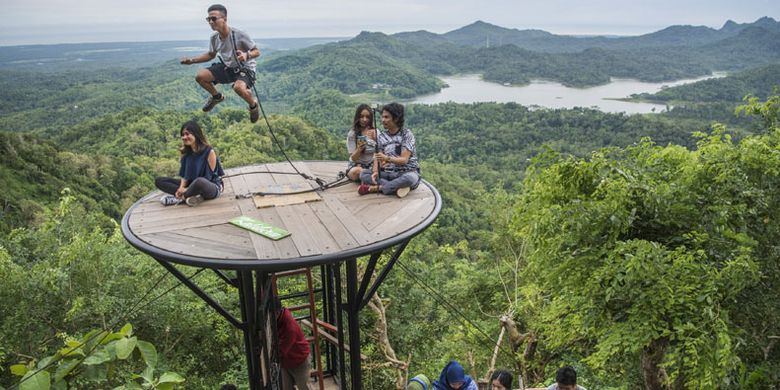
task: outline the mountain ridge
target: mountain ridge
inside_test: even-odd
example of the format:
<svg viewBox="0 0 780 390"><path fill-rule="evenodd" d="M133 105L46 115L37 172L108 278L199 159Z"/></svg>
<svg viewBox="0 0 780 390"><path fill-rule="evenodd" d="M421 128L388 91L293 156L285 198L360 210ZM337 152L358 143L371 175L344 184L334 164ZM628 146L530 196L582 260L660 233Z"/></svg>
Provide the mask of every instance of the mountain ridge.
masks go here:
<svg viewBox="0 0 780 390"><path fill-rule="evenodd" d="M729 19L720 29L703 26L681 25L673 25L657 31L637 36L619 36L615 37L599 36L580 37L571 35L558 35L543 30L508 28L496 25L480 20L440 35L454 44L474 47L511 44L534 51L559 52L581 51L594 46L609 49L623 49L672 45L695 46L710 43L733 36L748 28L758 26L774 32L780 32L780 23L771 17L765 16L751 23L737 23Z"/></svg>

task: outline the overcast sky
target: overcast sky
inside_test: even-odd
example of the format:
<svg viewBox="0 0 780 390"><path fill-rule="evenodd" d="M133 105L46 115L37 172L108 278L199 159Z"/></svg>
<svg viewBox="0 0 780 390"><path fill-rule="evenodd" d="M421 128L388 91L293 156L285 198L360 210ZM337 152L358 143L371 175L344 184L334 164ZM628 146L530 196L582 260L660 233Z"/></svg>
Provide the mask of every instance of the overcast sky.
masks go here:
<svg viewBox="0 0 780 390"><path fill-rule="evenodd" d="M229 23L250 33L255 39L287 37L351 37L364 30L388 33L419 30L443 33L480 20L508 28L527 29L541 29L558 34L595 34L638 35L655 31L671 25L701 25L719 28L729 19L740 23L751 22L763 16L780 19L780 0L594 0L586 1L538 0L395 0L373 1L343 0L229 0L222 3L227 7ZM0 45L125 41L205 40L211 32L204 19L210 0L2 0L3 20L0 26Z"/></svg>

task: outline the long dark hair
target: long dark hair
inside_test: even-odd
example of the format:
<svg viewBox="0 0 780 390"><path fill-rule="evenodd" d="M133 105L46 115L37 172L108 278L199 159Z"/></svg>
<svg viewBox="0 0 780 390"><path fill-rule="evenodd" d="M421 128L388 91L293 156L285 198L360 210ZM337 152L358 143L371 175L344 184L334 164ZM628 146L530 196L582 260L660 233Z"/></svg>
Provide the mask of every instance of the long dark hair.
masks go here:
<svg viewBox="0 0 780 390"><path fill-rule="evenodd" d="M504 370L496 370L491 376L490 381L491 387L493 381L497 379L501 385L508 389L512 389L512 385L513 377L508 371Z"/></svg>
<svg viewBox="0 0 780 390"><path fill-rule="evenodd" d="M374 114L372 108L367 104L360 104L357 108L353 119L353 123L352 130L357 137L359 131L364 130L359 128L360 124L360 117L364 109L369 111L370 118L369 127L373 125L374 118Z"/></svg>
<svg viewBox="0 0 780 390"><path fill-rule="evenodd" d="M204 133L201 128L195 120L190 120L183 124L180 130L180 136L182 135L184 130L186 130L193 135L196 141L196 147L194 151L190 146L182 144L179 150L182 156L192 153L196 153L200 152L204 148L210 146Z"/></svg>

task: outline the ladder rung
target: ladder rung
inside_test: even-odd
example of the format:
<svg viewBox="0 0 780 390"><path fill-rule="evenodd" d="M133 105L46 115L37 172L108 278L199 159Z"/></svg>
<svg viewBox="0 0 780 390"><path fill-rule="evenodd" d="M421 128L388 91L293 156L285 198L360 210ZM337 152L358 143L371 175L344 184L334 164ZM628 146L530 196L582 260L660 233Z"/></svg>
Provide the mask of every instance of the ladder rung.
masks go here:
<svg viewBox="0 0 780 390"><path fill-rule="evenodd" d="M293 298L308 297L309 293L308 291L302 291L304 292L292 293L278 296L280 300L284 300ZM311 291L315 294L322 292L322 288L316 288L318 289L314 289Z"/></svg>
<svg viewBox="0 0 780 390"><path fill-rule="evenodd" d="M311 309L311 305L307 303L308 304L304 304L292 306L288 306L287 308L292 312L305 309Z"/></svg>
<svg viewBox="0 0 780 390"><path fill-rule="evenodd" d="M298 269L279 272L275 273L274 277L278 278L279 277L283 277L295 275L305 274L309 272L310 272L308 268L301 268L303 269Z"/></svg>
<svg viewBox="0 0 780 390"><path fill-rule="evenodd" d="M317 324L322 327L329 331L334 332L334 333L338 331L338 328L335 326L322 320L318 319L317 320Z"/></svg>
<svg viewBox="0 0 780 390"><path fill-rule="evenodd" d="M336 346L339 346L338 340L336 337L325 332L319 332L318 334L322 337L327 341ZM312 328L311 322L307 320L302 320L301 323L307 327ZM350 352L349 344L344 343L344 349L346 352ZM367 360L367 356L361 353L361 360Z"/></svg>

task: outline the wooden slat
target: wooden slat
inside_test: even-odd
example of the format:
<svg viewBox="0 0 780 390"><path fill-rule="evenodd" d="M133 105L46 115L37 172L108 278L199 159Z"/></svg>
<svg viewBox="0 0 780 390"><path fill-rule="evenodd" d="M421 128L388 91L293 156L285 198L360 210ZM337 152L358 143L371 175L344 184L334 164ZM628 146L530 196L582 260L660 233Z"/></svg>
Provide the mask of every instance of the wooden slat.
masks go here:
<svg viewBox="0 0 780 390"><path fill-rule="evenodd" d="M373 211L376 209L382 209L388 207L400 207L399 197L380 194L372 194L374 193L360 197L358 201L346 202L351 212L357 215L364 213Z"/></svg>
<svg viewBox="0 0 780 390"><path fill-rule="evenodd" d="M244 175L244 179L248 188L248 192L256 192L262 189L260 188L273 183L272 176L268 173L269 169L267 166L255 166L250 169L252 173L248 173Z"/></svg>
<svg viewBox="0 0 780 390"><path fill-rule="evenodd" d="M325 389L326 390L339 390L339 386L338 385L333 377L326 377L324 381ZM310 383L306 385L311 389L316 388L316 385Z"/></svg>
<svg viewBox="0 0 780 390"><path fill-rule="evenodd" d="M308 184L304 183L291 183L287 184L277 184L261 186L256 192L281 194L283 195L256 195L252 197L257 208L282 206L299 204L311 202L320 201L322 197L315 191L311 191L312 187ZM308 190L310 192L295 193Z"/></svg>
<svg viewBox="0 0 780 390"><path fill-rule="evenodd" d="M258 259L271 259L275 258L286 257L286 254L281 252L278 245L272 240L261 235L250 233L250 237L255 253L255 257ZM280 221L274 221L272 217L267 215L259 216L251 200L248 200L252 206L242 206L242 215L249 216L271 224L284 229L285 227L281 225ZM289 241L289 237L279 240L280 242Z"/></svg>
<svg viewBox="0 0 780 390"><path fill-rule="evenodd" d="M138 213L133 213L133 220L137 223L152 223L160 221L174 221L180 218L190 218L195 215L199 216L216 215L238 211L234 199L228 202L224 202L208 204L212 201L205 201L197 206L197 210L186 205L163 206L158 204L159 208L156 206L146 206L140 209Z"/></svg>
<svg viewBox="0 0 780 390"><path fill-rule="evenodd" d="M227 243L215 240L210 240L206 241L200 238L194 237L180 231L175 231L143 236L141 237L146 237L148 242L154 245L158 244L165 245L170 250L174 252L193 256L204 257L219 259L242 258L254 258L254 249L250 246L237 246Z"/></svg>
<svg viewBox="0 0 780 390"><path fill-rule="evenodd" d="M251 236L255 245L256 253L256 258L261 259L296 258L300 256L291 236L275 241L266 238L257 234L252 234ZM255 209L253 202L250 208L243 214L255 218L286 230L291 231L279 215L276 208Z"/></svg>
<svg viewBox="0 0 780 390"><path fill-rule="evenodd" d="M161 220L150 222L141 222L131 225L131 229L137 234L146 234L159 233L187 228L202 228L225 223L231 218L236 216L225 216L223 219L223 214L219 214L215 216L209 215L200 215L194 214L193 216L177 218L169 220Z"/></svg>
<svg viewBox="0 0 780 390"><path fill-rule="evenodd" d="M374 235L381 237L398 235L404 231L409 229L409 224L413 221L419 223L421 214L420 210L429 209L432 207L426 199L418 199L404 202L406 206L396 211L394 214L384 219L372 232Z"/></svg>
<svg viewBox="0 0 780 390"><path fill-rule="evenodd" d="M357 195L357 183L347 183L338 187L316 192L323 201L270 207L258 209L252 198L242 197L236 198L235 194L244 195L274 186L285 186L299 188L317 186L314 182L307 180L296 174L273 174L269 172L295 172L287 162L270 163L227 169L224 193L217 199L206 201L195 207L177 206L162 206L159 202L162 192L152 192L143 198L128 217L131 232L140 239L163 250L219 259L294 259L323 254L334 254L344 250L353 249L387 240L413 228L426 219L435 207L435 198L426 184L413 191L405 198L373 194L364 196ZM246 215L290 231L292 236L275 241L228 224L228 220L241 215ZM340 161L295 162L300 171L327 181L333 181L346 164ZM197 246L209 246L201 250Z"/></svg>
<svg viewBox="0 0 780 390"><path fill-rule="evenodd" d="M280 250L278 245L271 240L260 235L250 233L250 237L255 253L256 259L271 259L275 258L286 257ZM241 193L249 193L253 192L255 188L269 178L269 174L261 172L268 172L267 166L249 166L244 168L241 172L245 174L240 176L242 185ZM244 198L238 201L240 215L244 215L253 217L281 228L285 228L274 215L270 215L258 213L256 208L252 199ZM279 241L285 241L290 238L286 238Z"/></svg>
<svg viewBox="0 0 780 390"><path fill-rule="evenodd" d="M253 172L261 171L266 168L262 166L246 166L225 172L235 176L227 178L224 181L230 184L235 195L243 196L252 192L250 181L255 174Z"/></svg>
<svg viewBox="0 0 780 390"><path fill-rule="evenodd" d="M252 248L250 234L254 234L246 230L241 229L231 224L221 224L204 228L188 229L184 229L179 232L181 234L185 234L203 240L203 242L218 241L230 245L238 247L243 247L249 250Z"/></svg>
<svg viewBox="0 0 780 390"><path fill-rule="evenodd" d="M316 215L318 219L323 225L328 227L328 231L339 249L352 249L360 246L355 238L328 206L325 202L317 202L309 205L312 210ZM330 250L331 248L326 247L325 250Z"/></svg>
<svg viewBox="0 0 780 390"><path fill-rule="evenodd" d="M357 242L360 245L366 245L373 242L373 238L363 226L360 220L354 215L348 212L347 208L339 201L335 199L330 199L326 197L324 202L332 212Z"/></svg>
<svg viewBox="0 0 780 390"><path fill-rule="evenodd" d="M338 340L336 337L326 332L319 332L320 337L321 336L334 345L337 346L339 345ZM312 330L312 323L306 319L301 319L301 324ZM344 348L345 352L349 353L350 351L349 345L345 343ZM367 356L361 353L361 360L367 360Z"/></svg>
<svg viewBox="0 0 780 390"><path fill-rule="evenodd" d="M402 210L408 205L403 199L399 199L396 197L392 198L386 197L395 200L391 202L383 201L378 201L368 207L360 208L359 215L370 216L370 218L361 218L362 223L367 230L373 234L373 230L378 226L385 223L388 218Z"/></svg>
<svg viewBox="0 0 780 390"><path fill-rule="evenodd" d="M284 222L298 251L301 256L310 256L322 254L322 248L327 245L336 249L337 246L328 233L315 218L316 214L303 204L298 207L287 206L275 208Z"/></svg>

